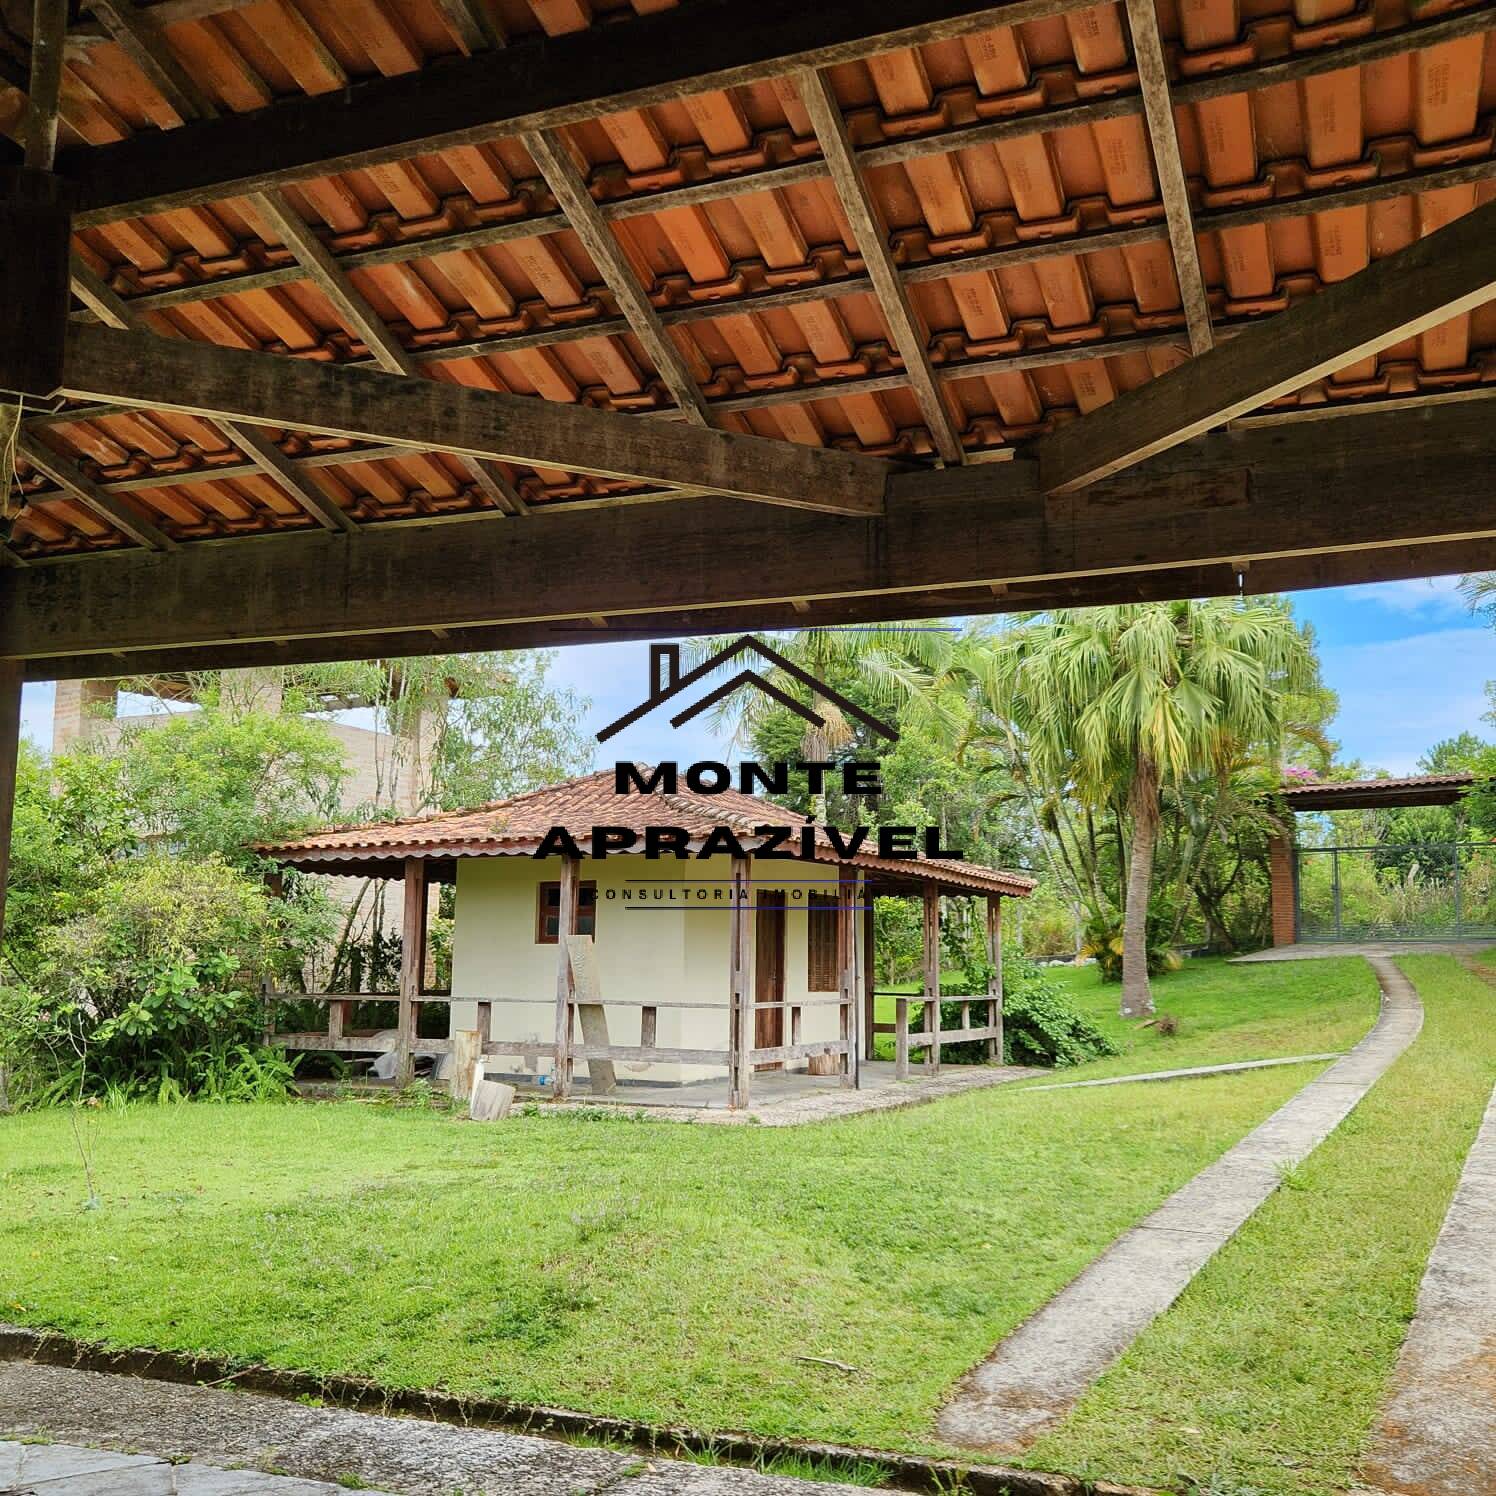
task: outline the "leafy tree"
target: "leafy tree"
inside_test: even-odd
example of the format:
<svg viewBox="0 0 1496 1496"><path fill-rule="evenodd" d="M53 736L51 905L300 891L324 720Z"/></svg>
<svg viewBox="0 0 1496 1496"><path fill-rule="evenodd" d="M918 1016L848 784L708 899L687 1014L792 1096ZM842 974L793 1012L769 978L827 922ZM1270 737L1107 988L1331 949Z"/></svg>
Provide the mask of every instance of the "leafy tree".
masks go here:
<svg viewBox="0 0 1496 1496"><path fill-rule="evenodd" d="M193 858L216 856L235 866L248 867L259 862L251 846L334 818L346 770L341 747L322 722L252 710L239 717L212 703L127 732L116 749L100 750L118 762L121 788L144 842Z"/></svg>
<svg viewBox="0 0 1496 1496"><path fill-rule="evenodd" d="M1122 1014L1138 1018L1154 1011L1147 967L1148 919L1164 789L1203 776L1229 773L1249 744L1263 744L1275 762L1291 695L1311 688L1315 674L1312 649L1285 606L1209 600L1074 610L1029 616L972 659L985 707L1003 724L1021 761L1021 772L1053 804L1073 800L1090 822L1109 811L1118 827L1119 855L1124 864Z"/></svg>

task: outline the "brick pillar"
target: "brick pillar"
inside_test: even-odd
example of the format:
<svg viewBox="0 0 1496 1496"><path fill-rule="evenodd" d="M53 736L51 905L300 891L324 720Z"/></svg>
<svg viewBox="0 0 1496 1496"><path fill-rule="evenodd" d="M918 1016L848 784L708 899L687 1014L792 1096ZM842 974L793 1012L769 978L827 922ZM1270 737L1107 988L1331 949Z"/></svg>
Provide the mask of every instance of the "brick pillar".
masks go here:
<svg viewBox="0 0 1496 1496"><path fill-rule="evenodd" d="M1291 827L1287 833L1270 837L1268 846L1269 856L1271 926L1271 942L1274 947L1290 945L1296 941L1295 878L1295 844Z"/></svg>
<svg viewBox="0 0 1496 1496"><path fill-rule="evenodd" d="M91 736L100 722L115 715L116 681L107 680L64 680L56 682L51 751L55 754L65 753L79 740Z"/></svg>

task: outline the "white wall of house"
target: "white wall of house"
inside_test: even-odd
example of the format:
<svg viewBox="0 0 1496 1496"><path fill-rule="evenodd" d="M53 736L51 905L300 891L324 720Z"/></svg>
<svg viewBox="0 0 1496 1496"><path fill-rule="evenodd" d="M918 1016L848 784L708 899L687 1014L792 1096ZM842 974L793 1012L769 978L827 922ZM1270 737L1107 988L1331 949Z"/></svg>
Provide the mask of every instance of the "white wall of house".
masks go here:
<svg viewBox="0 0 1496 1496"><path fill-rule="evenodd" d="M579 879L597 883L596 954L611 1043L636 1046L640 1039L640 1007L615 1004L681 1002L712 1004L711 1008L659 1009L656 1042L659 1047L726 1050L728 1041L730 911L725 898L731 874L730 857L684 862L619 856L581 863ZM490 1070L549 1075L552 1059L537 1054L534 1046L553 1042L558 946L536 941L539 884L559 880L558 860L509 856L459 858L453 934L452 1030L474 1027L476 998L525 998L523 1003L495 1003L491 1033L514 1047L489 1061ZM807 878L830 876L799 863L785 865L785 999L834 996L834 990L811 994L808 988ZM617 1079L669 1083L726 1075L725 1059L721 1066L618 1063ZM838 1037L840 1019L834 1005L804 1008L800 1037L803 1042ZM723 890L721 904L699 891ZM791 1023L786 1012L783 1042L790 1043Z"/></svg>

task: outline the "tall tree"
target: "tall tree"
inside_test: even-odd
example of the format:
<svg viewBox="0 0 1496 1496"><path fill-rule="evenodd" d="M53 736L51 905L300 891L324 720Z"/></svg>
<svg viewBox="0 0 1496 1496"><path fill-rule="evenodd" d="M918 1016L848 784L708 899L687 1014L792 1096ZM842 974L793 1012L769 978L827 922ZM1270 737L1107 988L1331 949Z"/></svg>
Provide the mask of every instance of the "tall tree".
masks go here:
<svg viewBox="0 0 1496 1496"><path fill-rule="evenodd" d="M1033 782L1074 797L1090 815L1110 810L1130 827L1123 906L1122 1016L1143 1017L1153 1011L1147 952L1147 922L1163 789L1202 775L1228 775L1240 761L1244 744L1263 744L1275 758L1290 701L1314 685L1315 665L1310 643L1283 604L1217 600L1095 608L1030 615L970 658L986 707L1007 725Z"/></svg>

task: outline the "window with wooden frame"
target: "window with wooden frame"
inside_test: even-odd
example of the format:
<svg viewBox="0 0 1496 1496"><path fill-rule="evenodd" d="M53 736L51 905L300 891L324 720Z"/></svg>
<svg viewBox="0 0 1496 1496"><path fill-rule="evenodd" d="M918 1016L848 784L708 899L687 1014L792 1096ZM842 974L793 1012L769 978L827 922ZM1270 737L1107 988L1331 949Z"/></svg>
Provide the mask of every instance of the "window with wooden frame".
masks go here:
<svg viewBox="0 0 1496 1496"><path fill-rule="evenodd" d="M837 905L834 897L811 892L808 901L808 991L836 991L840 988L837 954Z"/></svg>
<svg viewBox="0 0 1496 1496"><path fill-rule="evenodd" d="M560 882L552 881L539 883L537 892L536 943L549 944L558 943L560 904ZM578 904L575 921L575 934L595 935L596 883L588 881L578 884Z"/></svg>

